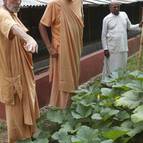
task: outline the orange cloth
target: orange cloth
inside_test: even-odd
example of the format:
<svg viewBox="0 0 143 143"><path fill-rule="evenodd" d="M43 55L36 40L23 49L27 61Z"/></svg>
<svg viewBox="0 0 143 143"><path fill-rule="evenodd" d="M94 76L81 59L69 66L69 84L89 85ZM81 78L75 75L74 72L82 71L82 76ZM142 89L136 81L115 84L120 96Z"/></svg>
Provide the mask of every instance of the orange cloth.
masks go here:
<svg viewBox="0 0 143 143"><path fill-rule="evenodd" d="M79 80L79 73L80 57L82 45L83 28L82 11L82 0L54 0L49 3L48 4L44 14L40 22L44 25L48 27L51 27L52 33L52 43L53 47L57 49L59 54L58 58L56 60L55 58L51 59L50 64L50 76L52 80L52 89L51 94L50 101L49 105L53 106L57 106L63 108L67 106L69 98L70 98L70 94L77 88Z"/></svg>
<svg viewBox="0 0 143 143"><path fill-rule="evenodd" d="M32 56L31 54L26 52L23 45L24 44L19 38L15 36L10 40L11 35L10 34L11 27L16 24L17 24L26 32L27 30L25 26L21 23L16 14L10 13L3 7L0 7L0 101L6 104L6 113L8 132L8 137L9 143L15 143L17 139L18 140L21 139L30 138L33 134L35 130L36 126L36 120L39 116L39 109L36 94L35 85L32 62Z"/></svg>

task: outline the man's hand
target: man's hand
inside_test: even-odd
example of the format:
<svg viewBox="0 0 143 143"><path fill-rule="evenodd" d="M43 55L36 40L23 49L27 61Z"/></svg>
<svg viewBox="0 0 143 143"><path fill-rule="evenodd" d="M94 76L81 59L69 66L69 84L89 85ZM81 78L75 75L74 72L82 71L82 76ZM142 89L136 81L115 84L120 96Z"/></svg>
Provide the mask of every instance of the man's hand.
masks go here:
<svg viewBox="0 0 143 143"><path fill-rule="evenodd" d="M109 58L110 54L109 50L104 50L104 55L107 57L105 58Z"/></svg>
<svg viewBox="0 0 143 143"><path fill-rule="evenodd" d="M36 41L35 41L32 37L28 39L25 44L24 47L27 52L36 53L38 53L38 45Z"/></svg>
<svg viewBox="0 0 143 143"><path fill-rule="evenodd" d="M52 44L49 49L48 47L49 54L50 54L52 58L57 58L58 56L58 52L53 46Z"/></svg>
<svg viewBox="0 0 143 143"><path fill-rule="evenodd" d="M16 25L13 25L10 31L12 33L9 33L13 36L16 36L20 38L24 43L24 47L27 52L36 53L38 53L38 45L36 41L29 35L24 31L23 30L20 26L19 28L19 25L15 24ZM11 36L10 38L12 38Z"/></svg>

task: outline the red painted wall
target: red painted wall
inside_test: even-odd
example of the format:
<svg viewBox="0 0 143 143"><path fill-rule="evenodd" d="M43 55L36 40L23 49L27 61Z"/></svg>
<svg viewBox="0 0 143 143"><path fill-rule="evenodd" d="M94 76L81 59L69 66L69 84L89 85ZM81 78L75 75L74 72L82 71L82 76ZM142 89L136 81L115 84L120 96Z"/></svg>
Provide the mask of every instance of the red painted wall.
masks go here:
<svg viewBox="0 0 143 143"><path fill-rule="evenodd" d="M81 65L80 67L81 71L80 84L81 84L89 80L90 78L99 74L102 72L103 60L103 50L100 50L100 51L93 53L82 58L81 59ZM48 104L50 93L51 85L48 80L48 71L35 76L36 84L37 93L40 107L41 107ZM138 35L137 37L131 38L129 41L129 56L136 52L138 50L139 46L139 43L140 39ZM0 104L0 119L5 119L5 115L4 106L3 104Z"/></svg>

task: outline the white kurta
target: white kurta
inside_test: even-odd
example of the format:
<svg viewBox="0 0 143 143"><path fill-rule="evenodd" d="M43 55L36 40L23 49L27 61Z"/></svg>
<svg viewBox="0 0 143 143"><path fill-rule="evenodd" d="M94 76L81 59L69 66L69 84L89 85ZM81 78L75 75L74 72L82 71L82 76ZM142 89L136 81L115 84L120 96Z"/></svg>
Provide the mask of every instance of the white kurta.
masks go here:
<svg viewBox="0 0 143 143"><path fill-rule="evenodd" d="M139 30L139 24L132 25L126 13L124 12L119 12L119 15L115 15L111 13L106 16L103 20L102 35L102 46L104 50L109 50L110 54L110 57L108 58L105 57L104 62L104 64L102 76L102 82L104 82L105 78L111 74L111 73L120 68L125 68L127 64L127 57L128 47L127 34L127 30Z"/></svg>

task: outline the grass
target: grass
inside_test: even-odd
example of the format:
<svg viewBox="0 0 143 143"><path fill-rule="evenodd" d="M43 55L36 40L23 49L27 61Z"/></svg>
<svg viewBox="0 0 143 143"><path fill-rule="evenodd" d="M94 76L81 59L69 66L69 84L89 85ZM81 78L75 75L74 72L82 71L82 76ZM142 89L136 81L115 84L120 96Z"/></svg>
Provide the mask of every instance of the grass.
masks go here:
<svg viewBox="0 0 143 143"><path fill-rule="evenodd" d="M132 70L130 71L134 70L138 70L138 66L136 65L138 65L137 58L137 54L134 55L130 57L132 58L129 58L128 61L127 70ZM143 58L141 59L140 70L143 71Z"/></svg>

